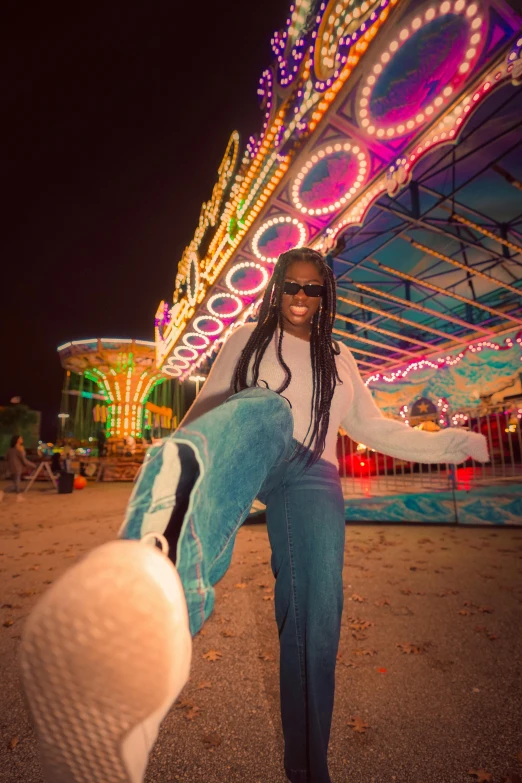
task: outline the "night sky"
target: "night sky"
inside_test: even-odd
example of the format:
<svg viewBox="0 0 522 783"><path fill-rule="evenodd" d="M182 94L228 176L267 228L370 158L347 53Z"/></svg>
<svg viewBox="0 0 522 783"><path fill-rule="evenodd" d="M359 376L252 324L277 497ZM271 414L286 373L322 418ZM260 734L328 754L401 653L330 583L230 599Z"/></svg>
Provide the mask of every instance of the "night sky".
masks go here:
<svg viewBox="0 0 522 783"><path fill-rule="evenodd" d="M173 3L167 2L106 4L104 8L89 4L11 3L3 7L0 51L2 98L2 172L3 206L1 239L2 363L0 374L0 405L15 395L43 414L43 437L54 439L63 377L56 346L69 340L105 336L152 339L154 314L161 298L171 299L177 263L197 224L201 203L209 198L230 132L239 130L243 142L263 124L256 93L259 76L271 62L270 39L274 30L283 26L289 4L284 0Z"/></svg>

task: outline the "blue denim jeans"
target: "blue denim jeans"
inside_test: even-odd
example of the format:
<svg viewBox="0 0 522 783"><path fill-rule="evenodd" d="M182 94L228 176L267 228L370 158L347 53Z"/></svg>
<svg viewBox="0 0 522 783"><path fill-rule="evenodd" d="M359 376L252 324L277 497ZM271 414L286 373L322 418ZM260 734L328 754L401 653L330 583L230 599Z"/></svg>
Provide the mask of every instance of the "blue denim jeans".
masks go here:
<svg viewBox="0 0 522 783"><path fill-rule="evenodd" d="M285 769L291 783L331 783L326 762L334 698L334 678L343 603L342 577L345 528L343 498L336 466L322 459L306 470L301 463L290 459L295 447L291 409L286 399L269 390L252 387L230 397L226 402L183 428L150 450L134 490L120 535L125 538L139 538L148 532L166 532L174 504L180 502L180 486L186 486L184 513L177 541L175 560L185 590L192 634L197 633L214 608L215 586L230 564L236 534L256 497L266 504L267 527L272 551L272 568L275 578L275 611L280 640L280 682L282 723L285 742Z"/></svg>

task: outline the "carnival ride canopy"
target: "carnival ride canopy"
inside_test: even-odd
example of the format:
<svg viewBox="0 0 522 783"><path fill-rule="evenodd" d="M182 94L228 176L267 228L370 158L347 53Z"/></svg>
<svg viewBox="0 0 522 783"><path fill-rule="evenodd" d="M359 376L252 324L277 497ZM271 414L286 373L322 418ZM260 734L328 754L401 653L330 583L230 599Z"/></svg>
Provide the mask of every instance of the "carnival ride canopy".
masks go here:
<svg viewBox="0 0 522 783"><path fill-rule="evenodd" d="M94 338L69 342L59 346L58 350L62 367L69 373L74 373L95 383L100 393L88 396L100 399L105 403L102 421L106 424L107 435L116 437L137 436L141 437L145 404L155 387L165 382L166 377L157 370L155 362L154 342L141 340L105 338ZM73 394L67 383L64 394Z"/></svg>
<svg viewBox="0 0 522 783"><path fill-rule="evenodd" d="M241 157L238 134L232 134L211 199L203 205L198 227L179 264L172 303L161 302L156 317L157 364L164 374L183 379L205 371L205 364L240 323L255 318L261 295L279 253L306 244L324 253L338 281L338 310L334 333L350 347L369 382L424 361L441 361L472 348L522 346L522 124L520 84L522 80L522 20L513 3L497 0L433 2L429 0L337 0L318 4L297 0L290 10L286 28L273 37L274 64L263 73L258 90L265 118L259 135L250 138Z"/></svg>

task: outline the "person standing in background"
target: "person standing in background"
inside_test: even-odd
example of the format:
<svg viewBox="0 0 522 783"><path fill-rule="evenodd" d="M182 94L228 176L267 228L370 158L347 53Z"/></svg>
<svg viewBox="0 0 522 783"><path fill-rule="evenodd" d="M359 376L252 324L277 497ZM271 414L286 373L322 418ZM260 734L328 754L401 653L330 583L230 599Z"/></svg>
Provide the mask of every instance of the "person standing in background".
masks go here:
<svg viewBox="0 0 522 783"><path fill-rule="evenodd" d="M9 489L17 494L17 499L21 501L21 495L22 491L21 484L21 480L24 470L28 469L32 470L37 466L27 459L25 449L23 443L23 437L18 435L13 435L10 442L10 446L6 454L7 472L13 480L13 486ZM4 494L0 493L0 501Z"/></svg>

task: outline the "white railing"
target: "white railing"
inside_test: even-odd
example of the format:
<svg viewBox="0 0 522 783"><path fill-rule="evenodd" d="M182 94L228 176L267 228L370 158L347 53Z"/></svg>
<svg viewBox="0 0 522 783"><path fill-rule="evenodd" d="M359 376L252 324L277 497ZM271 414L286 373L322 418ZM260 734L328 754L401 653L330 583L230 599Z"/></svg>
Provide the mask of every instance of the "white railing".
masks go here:
<svg viewBox="0 0 522 783"><path fill-rule="evenodd" d="M461 411L452 417L455 426L462 426L485 435L488 441L491 461L484 465L471 459L459 466L423 464L398 460L368 449L351 441L347 436L339 436L338 449L341 480L345 496L356 497L375 497L399 494L442 491L454 489L471 490L475 487L501 485L505 482L522 482L522 412L517 408L513 413L495 412L480 415L471 411Z"/></svg>

